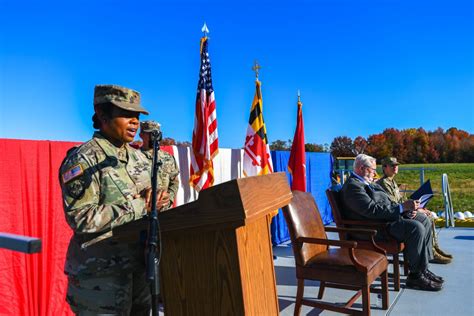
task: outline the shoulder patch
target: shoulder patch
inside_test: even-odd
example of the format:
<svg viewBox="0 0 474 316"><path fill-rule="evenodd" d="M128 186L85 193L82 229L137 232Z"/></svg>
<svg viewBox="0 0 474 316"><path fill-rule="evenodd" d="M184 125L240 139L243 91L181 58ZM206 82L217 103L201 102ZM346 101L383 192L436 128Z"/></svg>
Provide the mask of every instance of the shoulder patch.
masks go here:
<svg viewBox="0 0 474 316"><path fill-rule="evenodd" d="M68 194L75 199L81 199L84 194L85 190L85 185L83 180L81 179L77 179L67 184L66 186Z"/></svg>
<svg viewBox="0 0 474 316"><path fill-rule="evenodd" d="M82 168L81 164L76 164L67 171L66 172L62 174L62 179L63 183L67 183L73 179L83 174L84 172L83 168Z"/></svg>

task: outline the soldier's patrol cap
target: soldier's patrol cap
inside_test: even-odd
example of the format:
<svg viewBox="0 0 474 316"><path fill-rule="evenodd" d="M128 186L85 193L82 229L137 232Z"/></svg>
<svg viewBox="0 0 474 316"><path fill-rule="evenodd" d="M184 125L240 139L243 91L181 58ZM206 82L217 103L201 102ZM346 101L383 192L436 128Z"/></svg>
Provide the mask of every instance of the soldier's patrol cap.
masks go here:
<svg viewBox="0 0 474 316"><path fill-rule="evenodd" d="M146 109L142 107L141 102L140 93L134 90L124 87L116 85L96 85L94 92L94 107L101 104L107 103L111 103L116 106L122 109L134 112L139 112L148 115L149 113Z"/></svg>
<svg viewBox="0 0 474 316"><path fill-rule="evenodd" d="M142 132L151 132L154 130L159 130L161 125L157 122L152 120L147 120L145 121L141 121L140 123L140 127Z"/></svg>
<svg viewBox="0 0 474 316"><path fill-rule="evenodd" d="M382 159L381 163L383 166L388 165L392 166L396 165L400 165L400 164L395 157L384 157L386 158Z"/></svg>

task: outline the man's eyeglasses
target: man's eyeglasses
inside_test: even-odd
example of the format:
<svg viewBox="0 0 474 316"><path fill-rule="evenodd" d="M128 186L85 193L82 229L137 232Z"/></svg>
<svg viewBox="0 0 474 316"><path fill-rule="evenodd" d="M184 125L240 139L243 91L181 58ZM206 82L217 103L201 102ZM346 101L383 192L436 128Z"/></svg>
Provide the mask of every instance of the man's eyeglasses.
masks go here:
<svg viewBox="0 0 474 316"><path fill-rule="evenodd" d="M364 167L370 170L375 173L376 172L376 168L373 168L369 166L366 166Z"/></svg>

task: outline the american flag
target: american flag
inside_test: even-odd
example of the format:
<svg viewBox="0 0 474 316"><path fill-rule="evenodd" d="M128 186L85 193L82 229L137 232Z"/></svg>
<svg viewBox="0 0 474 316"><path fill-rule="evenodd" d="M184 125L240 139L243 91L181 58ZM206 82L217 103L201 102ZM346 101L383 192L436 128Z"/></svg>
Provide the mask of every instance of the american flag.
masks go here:
<svg viewBox="0 0 474 316"><path fill-rule="evenodd" d="M208 39L206 36L201 38L201 62L198 87L197 91L195 117L192 144L193 154L192 152L190 171L190 183L198 192L213 185L214 180L213 159L218 153L218 139L217 122L215 98L212 84L211 67L208 50Z"/></svg>

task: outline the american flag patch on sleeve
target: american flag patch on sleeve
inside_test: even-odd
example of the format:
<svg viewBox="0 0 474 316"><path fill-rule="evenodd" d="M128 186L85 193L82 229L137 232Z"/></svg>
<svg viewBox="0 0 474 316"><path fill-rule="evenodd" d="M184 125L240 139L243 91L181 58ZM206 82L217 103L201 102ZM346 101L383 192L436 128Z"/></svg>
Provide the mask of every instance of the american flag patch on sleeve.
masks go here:
<svg viewBox="0 0 474 316"><path fill-rule="evenodd" d="M83 174L83 170L81 165L79 164L77 164L72 167L62 175L63 184L64 183L66 183L75 178Z"/></svg>

